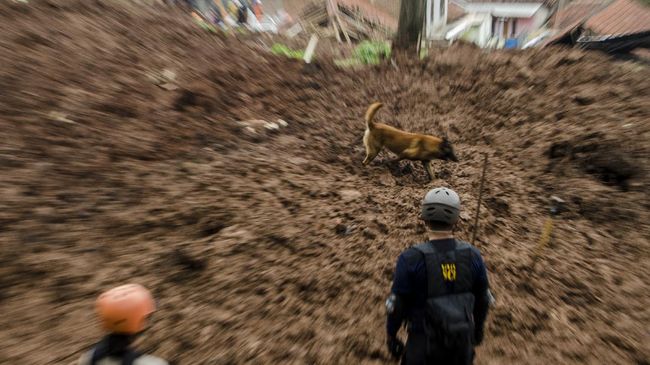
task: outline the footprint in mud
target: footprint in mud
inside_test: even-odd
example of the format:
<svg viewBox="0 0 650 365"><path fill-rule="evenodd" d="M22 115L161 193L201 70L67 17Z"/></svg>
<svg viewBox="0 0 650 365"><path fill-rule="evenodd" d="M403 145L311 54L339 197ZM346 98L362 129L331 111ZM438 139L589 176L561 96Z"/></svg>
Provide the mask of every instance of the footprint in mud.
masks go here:
<svg viewBox="0 0 650 365"><path fill-rule="evenodd" d="M284 208L286 208L290 213L294 215L300 211L301 207L301 205L297 202L283 197L279 197L280 202Z"/></svg>
<svg viewBox="0 0 650 365"><path fill-rule="evenodd" d="M400 177L411 174L413 174L414 171L410 161L401 162L401 161L387 161L383 163L389 170L393 176Z"/></svg>
<svg viewBox="0 0 650 365"><path fill-rule="evenodd" d="M176 282L181 282L197 278L207 267L208 263L207 258L203 255L192 253L187 249L177 248L164 255L163 254L159 260L160 267L164 267L168 273L170 280ZM171 267L177 268L175 270L167 270Z"/></svg>
<svg viewBox="0 0 650 365"><path fill-rule="evenodd" d="M436 178L440 179L445 180L449 179L452 175L451 171L449 169L445 168L441 168L441 169L436 170L435 175Z"/></svg>
<svg viewBox="0 0 650 365"><path fill-rule="evenodd" d="M560 299L567 304L573 306L580 307L593 304L599 301L597 296L590 287L589 287L577 278L570 277L561 279L561 281L565 286L562 290L562 294L560 295Z"/></svg>
<svg viewBox="0 0 650 365"><path fill-rule="evenodd" d="M488 206L490 210L495 216L500 217L505 217L510 216L510 206L508 202L503 198L496 196L494 197L487 197L485 200L486 205Z"/></svg>
<svg viewBox="0 0 650 365"><path fill-rule="evenodd" d="M513 318L512 313L504 309L496 309L493 315L492 323L489 329L491 335L498 337L506 335L509 333L513 326Z"/></svg>
<svg viewBox="0 0 650 365"><path fill-rule="evenodd" d="M209 237L215 235L221 231L229 225L229 221L222 219L206 219L206 222L200 222L201 225L200 234L201 237Z"/></svg>

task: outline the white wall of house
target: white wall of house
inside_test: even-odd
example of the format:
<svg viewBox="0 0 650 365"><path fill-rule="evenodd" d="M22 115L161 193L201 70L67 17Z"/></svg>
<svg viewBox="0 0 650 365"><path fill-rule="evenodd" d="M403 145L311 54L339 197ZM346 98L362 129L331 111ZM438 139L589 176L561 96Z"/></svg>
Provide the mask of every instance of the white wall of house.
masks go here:
<svg viewBox="0 0 650 365"><path fill-rule="evenodd" d="M538 10L533 17L534 21L533 25L534 29L533 30L539 29L541 26L545 24L548 19L550 13L549 9L543 6L538 9Z"/></svg>
<svg viewBox="0 0 650 365"><path fill-rule="evenodd" d="M442 29L446 26L447 22L448 8L448 0L427 0L426 9L426 30L427 38L431 39L436 38L436 35L440 34Z"/></svg>
<svg viewBox="0 0 650 365"><path fill-rule="evenodd" d="M426 17L426 33L428 39L445 39L449 40L462 39L472 42L480 46L485 47L495 42L499 43L509 38L518 38L521 43L527 40L530 34L539 28L547 19L549 12L541 2L537 3L458 3L468 14L455 23L447 26L448 0L427 0Z"/></svg>
<svg viewBox="0 0 650 365"><path fill-rule="evenodd" d="M468 3L461 5L467 13L489 13L496 17L511 18L526 18L534 16L537 11L543 6L542 2L537 3Z"/></svg>
<svg viewBox="0 0 650 365"><path fill-rule="evenodd" d="M481 47L485 47L487 45L490 38L492 34L492 16L488 14L484 15L483 19L480 23L478 31L479 31L479 35L475 42L475 43Z"/></svg>
<svg viewBox="0 0 650 365"><path fill-rule="evenodd" d="M484 13L476 14L469 14L454 24L453 28L448 30L445 35L445 39L451 41L457 39L463 39L476 44L481 47L486 47L492 35L492 15Z"/></svg>
<svg viewBox="0 0 650 365"><path fill-rule="evenodd" d="M451 40L460 38L474 43L482 47L501 43L507 38L516 38L523 43L532 32L540 28L547 19L549 12L542 2L533 3L495 2L470 3L456 0L458 5L468 14L452 25L452 29L445 29L445 39Z"/></svg>

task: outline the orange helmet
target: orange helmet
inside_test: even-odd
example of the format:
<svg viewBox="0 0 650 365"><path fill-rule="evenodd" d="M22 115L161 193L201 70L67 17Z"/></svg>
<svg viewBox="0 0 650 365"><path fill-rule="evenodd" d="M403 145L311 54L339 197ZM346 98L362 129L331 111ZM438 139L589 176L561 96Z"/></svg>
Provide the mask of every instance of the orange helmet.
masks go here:
<svg viewBox="0 0 650 365"><path fill-rule="evenodd" d="M107 331L111 333L126 334L135 334L144 330L146 317L155 311L155 306L153 298L150 292L142 286L137 284L129 284L114 288L105 292L99 296L96 302L96 309L102 323L102 327Z"/></svg>

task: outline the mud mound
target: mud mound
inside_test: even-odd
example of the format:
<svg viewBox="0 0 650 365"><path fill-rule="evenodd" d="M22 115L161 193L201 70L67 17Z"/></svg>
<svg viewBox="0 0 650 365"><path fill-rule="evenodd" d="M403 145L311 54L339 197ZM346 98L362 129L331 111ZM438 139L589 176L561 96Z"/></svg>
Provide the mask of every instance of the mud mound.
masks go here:
<svg viewBox="0 0 650 365"><path fill-rule="evenodd" d="M643 161L632 161L620 148L617 141L608 141L606 135L596 132L586 136L582 136L574 141L566 141L555 143L549 148L549 156L552 160L556 159L567 158L587 173L590 173L606 184L618 186L625 191L629 188L628 182L638 174L643 172L635 167Z"/></svg>
<svg viewBox="0 0 650 365"><path fill-rule="evenodd" d="M553 50L518 53L485 53L469 47L450 48L421 61L350 71L336 69L325 59L312 68L264 53L252 42L242 42L236 37L204 32L181 12L105 2L47 0L29 5L5 2L0 7L0 106L2 137L0 148L0 321L0 362L20 364L69 364L100 335L92 314L93 297L109 286L135 280L153 289L160 306L151 330L142 337L142 348L182 364L291 363L385 363L383 308L397 254L406 246L426 239L426 230L416 219L421 195L433 185L452 185L465 200L459 235L470 238L483 152L490 158L478 245L484 254L499 303L490 316L485 344L478 350L478 363L643 363L650 355L648 336L648 184L650 72L644 67L573 51ZM390 167L384 153L369 167L362 166L362 116L368 104L376 99L386 103L377 118L400 128L450 137L460 158L460 164L435 163L436 180L428 184L421 166L406 162ZM553 242L535 262L532 256L547 213L550 194L565 198L568 209L556 223ZM269 129L260 120L286 126Z"/></svg>

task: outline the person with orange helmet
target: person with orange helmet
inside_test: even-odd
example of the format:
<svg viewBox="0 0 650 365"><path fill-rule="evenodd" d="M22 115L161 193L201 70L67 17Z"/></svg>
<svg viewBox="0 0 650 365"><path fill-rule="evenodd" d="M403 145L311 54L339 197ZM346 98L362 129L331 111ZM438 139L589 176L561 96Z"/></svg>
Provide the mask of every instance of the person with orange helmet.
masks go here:
<svg viewBox="0 0 650 365"><path fill-rule="evenodd" d="M128 284L111 289L103 293L97 298L95 307L103 329L108 333L92 350L86 353L80 358L79 365L168 365L167 361L154 356L140 354L132 349L131 345L136 336L146 328L148 318L155 310L155 304L151 293L141 285L135 284Z"/></svg>

